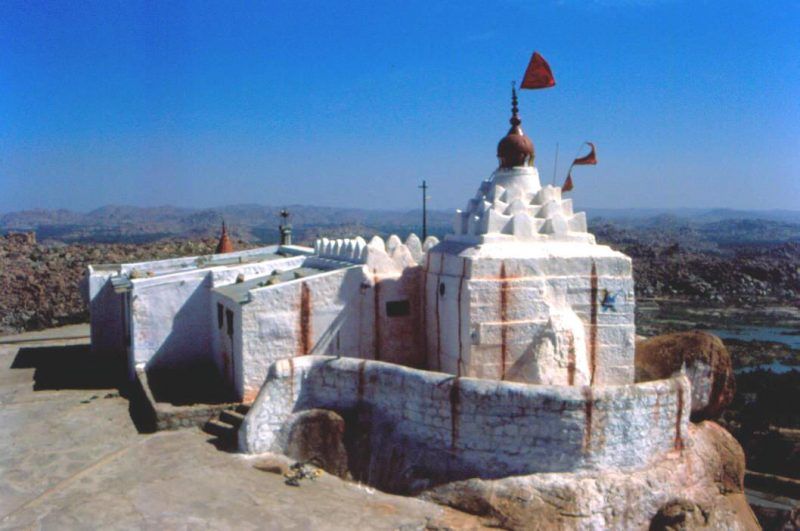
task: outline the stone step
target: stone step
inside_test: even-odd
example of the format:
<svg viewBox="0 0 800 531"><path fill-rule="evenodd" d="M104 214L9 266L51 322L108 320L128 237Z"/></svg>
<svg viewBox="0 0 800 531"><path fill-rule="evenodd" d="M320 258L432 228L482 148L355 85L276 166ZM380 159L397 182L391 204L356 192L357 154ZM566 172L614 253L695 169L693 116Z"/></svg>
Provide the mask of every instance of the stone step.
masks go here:
<svg viewBox="0 0 800 531"><path fill-rule="evenodd" d="M249 411L251 407L250 405L244 404L239 404L235 409L236 413L241 413L242 415L246 415Z"/></svg>
<svg viewBox="0 0 800 531"><path fill-rule="evenodd" d="M225 410L220 413L219 420L233 426L237 429L240 427L246 415L234 410Z"/></svg>
<svg viewBox="0 0 800 531"><path fill-rule="evenodd" d="M211 419L205 424L203 429L205 432L220 438L230 439L236 436L238 430L236 426L222 421L218 419Z"/></svg>

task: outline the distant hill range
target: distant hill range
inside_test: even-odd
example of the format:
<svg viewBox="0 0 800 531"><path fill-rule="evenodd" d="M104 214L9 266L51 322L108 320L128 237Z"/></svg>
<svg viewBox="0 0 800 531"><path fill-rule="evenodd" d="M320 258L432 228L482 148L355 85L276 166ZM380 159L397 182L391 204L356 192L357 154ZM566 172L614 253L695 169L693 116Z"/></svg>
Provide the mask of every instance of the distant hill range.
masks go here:
<svg viewBox="0 0 800 531"><path fill-rule="evenodd" d="M233 236L246 241L271 243L278 240L279 213L282 207L244 204L207 209L194 209L169 206L143 207L109 205L84 213L64 209L19 211L0 215L0 232L19 231L36 231L39 241L74 243L98 242L119 243L143 243L168 238L197 238L217 235L222 219L226 221ZM684 245L697 246L800 241L800 211L777 210L769 211L752 211L721 209L591 209L586 209L592 229L601 239L613 241L637 240L657 238L661 240L672 239ZM421 210L377 210L296 205L288 205L296 242L309 242L318 236L337 237L396 233L421 232ZM453 211L428 211L428 232L440 236L450 231Z"/></svg>

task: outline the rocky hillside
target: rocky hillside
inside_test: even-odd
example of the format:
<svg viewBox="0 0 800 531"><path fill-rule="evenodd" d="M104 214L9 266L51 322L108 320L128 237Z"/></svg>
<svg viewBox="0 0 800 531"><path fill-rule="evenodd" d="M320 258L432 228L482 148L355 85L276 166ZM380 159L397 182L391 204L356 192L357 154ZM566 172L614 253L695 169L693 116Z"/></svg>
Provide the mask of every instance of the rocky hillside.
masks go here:
<svg viewBox="0 0 800 531"><path fill-rule="evenodd" d="M0 333L41 328L86 320L87 314L77 287L88 263L109 263L208 253L214 248L219 221L224 213L235 240L242 246L277 241L277 209L247 205L212 211L162 207L147 209L128 207L105 207L84 215L68 211L30 211L0 216L0 225L37 227L36 239L20 234L0 238ZM800 304L800 224L778 220L720 220L718 215L703 224L664 214L645 219L595 219L589 226L600 242L611 244L633 258L637 298L688 300L698 304L750 306L778 302ZM294 207L295 242L310 244L318 234L330 237L419 232L414 223L419 213ZM439 235L449 232L449 214L435 213L430 219L430 232Z"/></svg>
<svg viewBox="0 0 800 531"><path fill-rule="evenodd" d="M800 242L703 249L685 237L683 245L656 232L636 234L606 224L595 229L600 240L614 245L633 258L637 297L688 300L704 305L752 305L778 302L799 303L800 298ZM89 263L113 263L210 253L215 245L215 238L199 238L187 240L167 239L142 244L120 243L37 243L34 237L23 234L13 234L0 239L0 333L30 330L87 320L87 314L77 286ZM326 232L333 237L373 233L367 227L355 225L339 225ZM255 246L239 240L238 247Z"/></svg>
<svg viewBox="0 0 800 531"><path fill-rule="evenodd" d="M88 320L88 313L78 287L89 263L113 263L186 255L206 254L212 252L217 242L212 238L189 241L167 240L142 245L130 244L60 244L46 245L38 244L32 234L18 234L0 236L0 328L0 333L39 329ZM244 247L245 243L239 242L239 247Z"/></svg>
<svg viewBox="0 0 800 531"><path fill-rule="evenodd" d="M746 305L776 302L800 302L800 241L771 241L771 237L764 236L764 241L753 242L747 239L739 243L718 243L696 230L686 227L676 230L655 224L628 230L613 223L600 223L590 228L601 243L610 244L633 258L637 298L673 298L690 300L705 304L729 304Z"/></svg>
<svg viewBox="0 0 800 531"><path fill-rule="evenodd" d="M196 239L217 234L222 219L226 220L234 235L247 241L260 242L273 242L278 239L279 213L283 207L252 204L243 204L204 209L193 209L170 206L144 207L109 205L84 213L67 210L31 210L0 214L0 235L10 231L35 231L40 242L57 241L67 243L136 243L156 241L166 238ZM626 237L639 238L646 235L658 242L673 240L685 247L705 249L746 242L761 243L800 242L800 212L778 211L686 210L586 209L591 229L609 225ZM355 230L351 234L421 232L421 210L381 210L294 205L287 205L298 240L308 240L350 227ZM450 231L453 210L428 210L429 233L439 236Z"/></svg>

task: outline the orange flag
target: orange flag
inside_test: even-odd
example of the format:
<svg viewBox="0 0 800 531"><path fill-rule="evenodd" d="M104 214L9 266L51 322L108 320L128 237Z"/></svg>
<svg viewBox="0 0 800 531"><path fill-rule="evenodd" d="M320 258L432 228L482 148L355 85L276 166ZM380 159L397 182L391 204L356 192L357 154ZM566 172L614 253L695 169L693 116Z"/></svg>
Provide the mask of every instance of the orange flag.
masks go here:
<svg viewBox="0 0 800 531"><path fill-rule="evenodd" d="M534 52L523 77L520 89L536 89L549 88L555 86L555 80L549 65L545 60L538 52Z"/></svg>
<svg viewBox="0 0 800 531"><path fill-rule="evenodd" d="M562 192L568 192L572 190L573 188L573 183L571 175L571 169L564 183L561 188Z"/></svg>
<svg viewBox="0 0 800 531"><path fill-rule="evenodd" d="M591 142L585 142L589 145L591 149L590 153L583 157L576 158L572 164L575 165L596 165L597 163L595 145Z"/></svg>
<svg viewBox="0 0 800 531"><path fill-rule="evenodd" d="M597 161L595 145L591 142L584 142L588 144L591 150L590 153L582 157L575 158L571 165L566 179L562 187L562 192L569 192L574 188L571 174L572 168L576 165L596 165Z"/></svg>

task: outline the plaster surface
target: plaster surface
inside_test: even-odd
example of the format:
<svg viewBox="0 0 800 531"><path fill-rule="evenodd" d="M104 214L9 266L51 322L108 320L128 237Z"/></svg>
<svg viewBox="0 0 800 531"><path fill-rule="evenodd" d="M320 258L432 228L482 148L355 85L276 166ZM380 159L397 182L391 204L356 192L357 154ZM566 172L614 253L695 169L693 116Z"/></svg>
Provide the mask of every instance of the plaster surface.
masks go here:
<svg viewBox="0 0 800 531"><path fill-rule="evenodd" d="M426 363L421 331L421 268L417 263L439 241L431 236L422 242L412 233L403 243L395 234L384 240L376 236L367 243L363 238L316 241L314 255L303 259L302 266L313 273L275 282L273 277L256 277L252 281L212 290L211 306L227 313L220 322L213 308L211 340L221 370L233 384L238 394L247 404L254 400L266 377L269 366L278 360L314 353L380 360L420 368ZM233 324L232 328L227 326L228 312Z"/></svg>
<svg viewBox="0 0 800 531"><path fill-rule="evenodd" d="M493 173L490 179L482 182L475 196L469 200L464 211L457 210L453 224L453 234L446 236L448 240L477 244L501 241L562 241L594 243L595 237L588 233L585 213L573 213L572 199L561 199L561 188L548 185L543 188L540 184L538 170L532 166L501 168Z"/></svg>
<svg viewBox="0 0 800 531"><path fill-rule="evenodd" d="M474 246L461 242L446 240L429 251L425 264L425 314L428 367L455 375L556 385L614 385L632 383L634 378L634 314L635 302L630 258L606 246L587 243L552 241L529 242L501 241Z"/></svg>
<svg viewBox="0 0 800 531"><path fill-rule="evenodd" d="M415 470L419 480L450 480L474 477L494 478L541 472L643 468L669 453L682 449L689 422L691 397L689 380L684 376L638 384L596 387L546 386L463 378L374 361L313 356L277 361L240 430L240 445L245 452L285 451L284 428L291 414L311 408L331 409L344 415L369 413L369 454L386 456L386 460L376 459L376 470Z"/></svg>

